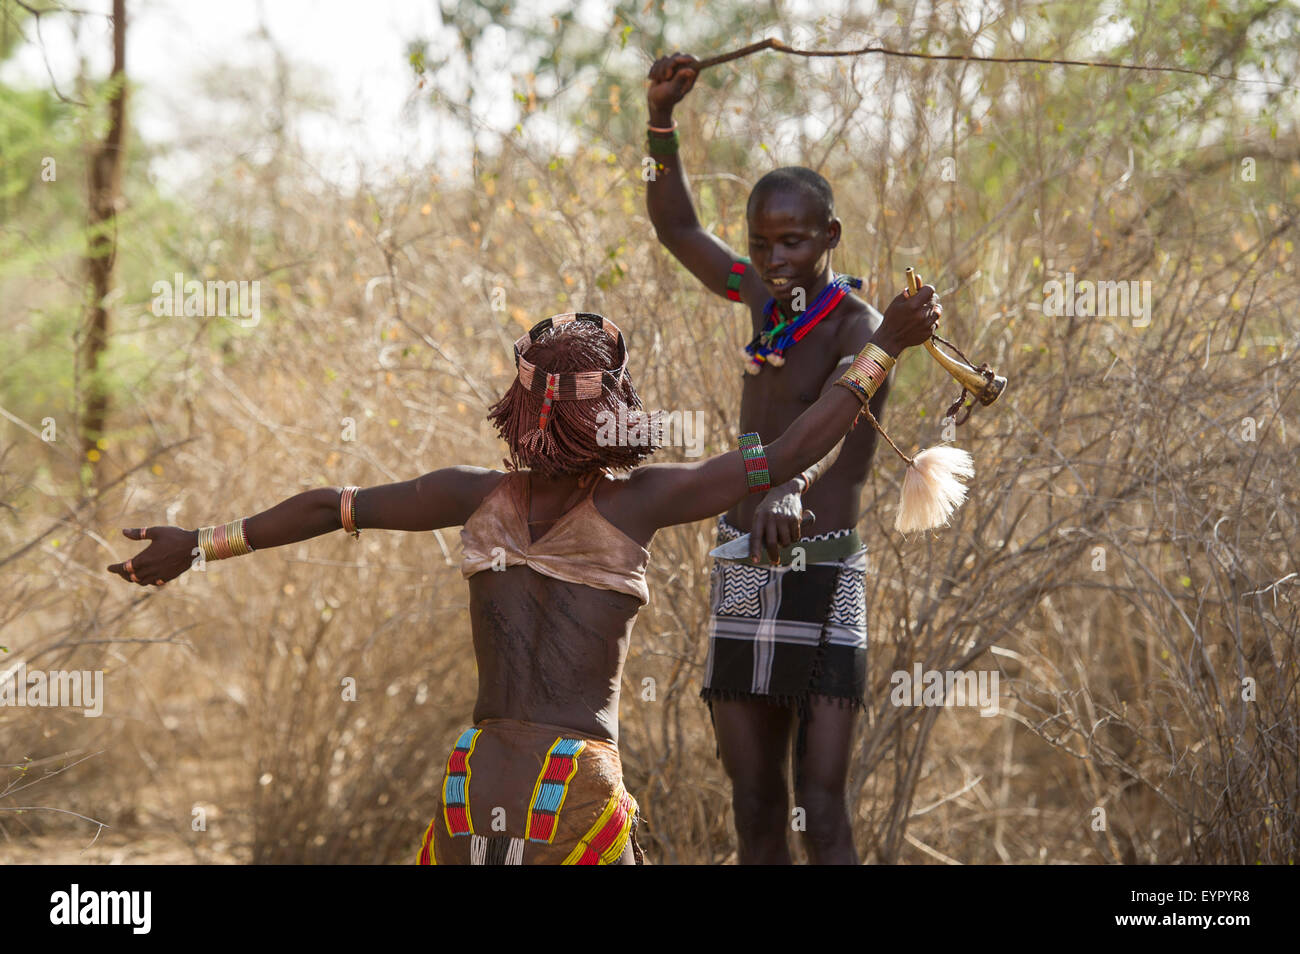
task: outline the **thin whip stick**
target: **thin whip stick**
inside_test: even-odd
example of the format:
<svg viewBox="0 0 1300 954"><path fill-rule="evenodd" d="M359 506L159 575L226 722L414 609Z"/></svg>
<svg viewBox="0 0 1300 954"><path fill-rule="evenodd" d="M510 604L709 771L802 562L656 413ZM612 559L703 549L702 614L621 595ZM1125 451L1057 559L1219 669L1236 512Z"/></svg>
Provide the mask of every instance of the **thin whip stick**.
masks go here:
<svg viewBox="0 0 1300 954"><path fill-rule="evenodd" d="M898 50L874 45L848 50L810 50L794 48L775 38L767 38L741 48L698 61L695 69L702 70L768 49L787 54L806 57L839 57L875 54L904 58L1009 64L1027 64L1092 67L1136 71L1176 73L1241 83L1263 83L1290 89L1300 89L1296 86L1273 80L1240 78L1230 75L1181 67L1034 57L1002 57L967 54L937 54Z"/></svg>

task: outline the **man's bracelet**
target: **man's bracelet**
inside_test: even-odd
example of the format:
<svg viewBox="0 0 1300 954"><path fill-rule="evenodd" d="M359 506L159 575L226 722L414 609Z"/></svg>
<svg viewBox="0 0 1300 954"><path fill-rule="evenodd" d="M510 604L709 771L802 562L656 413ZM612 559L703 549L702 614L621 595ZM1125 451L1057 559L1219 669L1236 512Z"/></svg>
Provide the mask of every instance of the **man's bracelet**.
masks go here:
<svg viewBox="0 0 1300 954"><path fill-rule="evenodd" d="M649 132L647 137L648 149L652 156L659 155L676 155L679 151L679 138L677 132L673 131L668 137Z"/></svg>
<svg viewBox="0 0 1300 954"><path fill-rule="evenodd" d="M737 302L741 301L740 289L745 272L752 263L748 258L742 257L733 262L726 280L725 292L729 300ZM749 357L747 348L745 357Z"/></svg>

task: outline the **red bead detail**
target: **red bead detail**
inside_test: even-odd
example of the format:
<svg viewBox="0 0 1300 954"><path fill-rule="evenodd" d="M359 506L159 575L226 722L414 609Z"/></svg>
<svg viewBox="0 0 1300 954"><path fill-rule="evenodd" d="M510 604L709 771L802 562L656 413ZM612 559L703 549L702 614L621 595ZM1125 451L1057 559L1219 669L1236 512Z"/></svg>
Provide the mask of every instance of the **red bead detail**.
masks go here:
<svg viewBox="0 0 1300 954"><path fill-rule="evenodd" d="M559 378L558 374L547 374L547 384L543 404L539 418L539 429L544 431L547 425Z"/></svg>
<svg viewBox="0 0 1300 954"><path fill-rule="evenodd" d="M803 327L796 331L792 337L792 342L798 342L827 315L836 307L847 293L847 289L840 289L827 303L821 313L811 320L806 323Z"/></svg>
<svg viewBox="0 0 1300 954"><path fill-rule="evenodd" d="M466 810L464 806L454 805L447 805L446 807L452 835L460 834L469 832L469 826L466 814Z"/></svg>
<svg viewBox="0 0 1300 954"><path fill-rule="evenodd" d="M599 832L588 842L588 851L595 853L598 857L612 847L626 824L631 808L630 796L625 793L620 798L617 807Z"/></svg>
<svg viewBox="0 0 1300 954"><path fill-rule="evenodd" d="M571 756L550 756L543 775L544 780L564 783L568 780L573 768L573 761Z"/></svg>
<svg viewBox="0 0 1300 954"><path fill-rule="evenodd" d="M550 841L557 817L551 814L534 812L528 836L531 839Z"/></svg>

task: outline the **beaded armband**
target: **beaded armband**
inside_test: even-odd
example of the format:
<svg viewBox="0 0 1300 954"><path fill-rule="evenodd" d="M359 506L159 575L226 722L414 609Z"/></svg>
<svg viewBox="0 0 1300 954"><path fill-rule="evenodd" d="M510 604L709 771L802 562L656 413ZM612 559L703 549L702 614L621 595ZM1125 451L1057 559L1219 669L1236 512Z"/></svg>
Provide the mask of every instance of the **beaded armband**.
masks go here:
<svg viewBox="0 0 1300 954"><path fill-rule="evenodd" d="M751 263L748 258L742 258L732 264L729 275L726 280L726 296L731 300L737 302L742 301L739 291L744 274Z"/></svg>
<svg viewBox="0 0 1300 954"><path fill-rule="evenodd" d="M756 431L740 435L738 443L745 464L746 478L750 493L764 492L770 489L770 475L765 451Z"/></svg>

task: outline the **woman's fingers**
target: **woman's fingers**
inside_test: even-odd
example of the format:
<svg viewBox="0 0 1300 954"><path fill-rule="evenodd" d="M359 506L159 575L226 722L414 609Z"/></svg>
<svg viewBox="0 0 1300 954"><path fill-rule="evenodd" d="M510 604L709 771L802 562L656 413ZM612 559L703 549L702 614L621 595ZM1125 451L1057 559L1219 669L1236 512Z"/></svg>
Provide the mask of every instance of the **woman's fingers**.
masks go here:
<svg viewBox="0 0 1300 954"><path fill-rule="evenodd" d="M773 564L778 563L780 558L781 521L774 520L769 522L765 535L765 547L769 561Z"/></svg>
<svg viewBox="0 0 1300 954"><path fill-rule="evenodd" d="M762 547L762 535L766 526L766 521L764 512L760 510L755 514L751 523L750 540L750 554L751 562L756 563L760 562Z"/></svg>
<svg viewBox="0 0 1300 954"><path fill-rule="evenodd" d="M792 544L798 539L798 519L793 517L789 517L782 520L779 525L777 537L779 546L783 548Z"/></svg>
<svg viewBox="0 0 1300 954"><path fill-rule="evenodd" d="M162 586L166 581L158 578L158 570L151 566L141 567L141 558L150 551L157 540L156 531L160 528L150 527L140 528L122 528L122 534L129 539L149 542L149 546L139 554L123 562L107 566L106 570L119 576L124 580L144 586L151 585Z"/></svg>
<svg viewBox="0 0 1300 954"><path fill-rule="evenodd" d="M108 572L116 574L126 581L148 586L148 580L152 578L157 579L157 572L143 570L138 564L139 554L121 563L110 565L106 568ZM123 533L129 536L144 533L145 529L124 529Z"/></svg>

